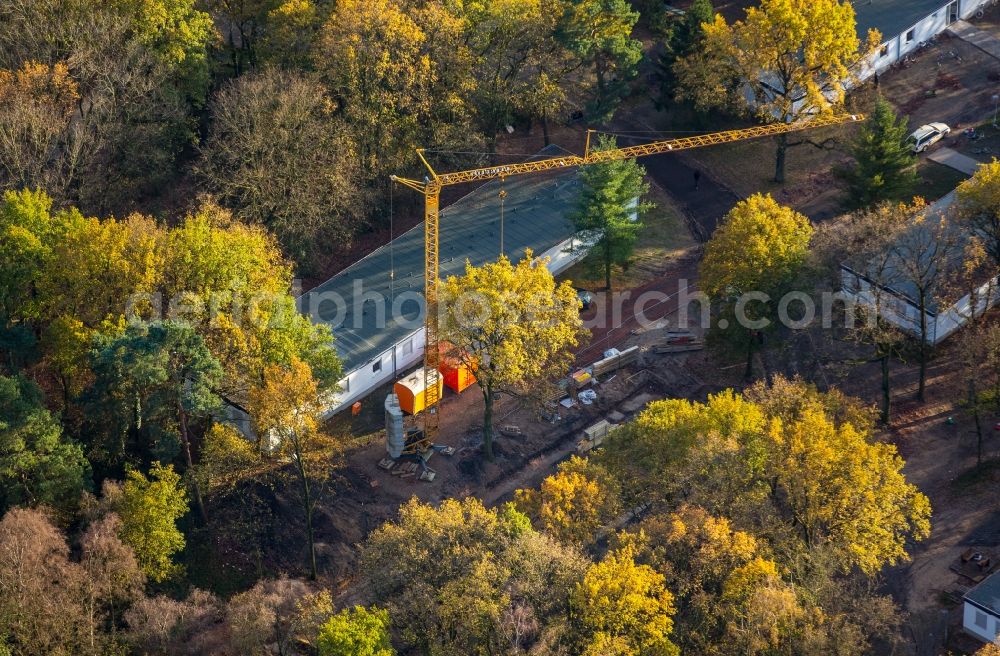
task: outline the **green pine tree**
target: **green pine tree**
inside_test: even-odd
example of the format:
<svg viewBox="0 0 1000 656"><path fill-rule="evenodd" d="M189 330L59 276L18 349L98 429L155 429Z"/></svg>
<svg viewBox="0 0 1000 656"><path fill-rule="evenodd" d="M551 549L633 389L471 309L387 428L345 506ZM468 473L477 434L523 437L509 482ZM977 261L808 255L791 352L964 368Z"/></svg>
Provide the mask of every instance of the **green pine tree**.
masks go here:
<svg viewBox="0 0 1000 656"><path fill-rule="evenodd" d="M859 131L850 150L856 163L853 168L838 170L839 177L846 182L849 194L847 204L853 208L865 207L886 200L905 200L918 181L915 165L915 158L906 143L907 131L907 121L905 117L897 117L892 105L883 98L879 97L867 122Z"/></svg>
<svg viewBox="0 0 1000 656"><path fill-rule="evenodd" d="M90 468L81 446L64 436L58 419L45 408L42 392L36 384L23 376L12 377L0 376L0 516L10 508L18 505L31 506L46 505L68 515L75 510L80 494L90 483ZM0 656L4 653L0 638Z"/></svg>
<svg viewBox="0 0 1000 656"><path fill-rule="evenodd" d="M606 288L611 289L611 273L613 265L625 265L632 255L639 231L643 227L637 218L651 206L642 202L642 197L649 189L644 180L645 170L632 159L588 165L581 170L582 189L578 207L573 217L577 230L597 240L593 250L599 255L604 271ZM612 137L601 137L596 145L595 150L605 150L617 147Z"/></svg>
<svg viewBox="0 0 1000 656"><path fill-rule="evenodd" d="M168 320L130 324L120 336L100 336L92 353L92 366L95 378L89 398L88 408L92 418L106 426L108 444L116 447L108 453L113 462L126 458L125 445L133 441L152 445L151 453L138 453L140 457L154 456L166 462L175 456L178 448L182 451L188 472L194 470L192 427L206 418L222 404L216 390L223 374L221 366L192 326L186 322ZM191 478L196 507L203 520L207 519L199 482Z"/></svg>
<svg viewBox="0 0 1000 656"><path fill-rule="evenodd" d="M665 106L672 101L677 83L677 77L673 69L676 61L691 54L700 43L703 33L702 25L713 21L715 13L711 0L694 0L681 19L674 21L665 41L665 48L658 61L658 74L660 81L660 93L659 106Z"/></svg>

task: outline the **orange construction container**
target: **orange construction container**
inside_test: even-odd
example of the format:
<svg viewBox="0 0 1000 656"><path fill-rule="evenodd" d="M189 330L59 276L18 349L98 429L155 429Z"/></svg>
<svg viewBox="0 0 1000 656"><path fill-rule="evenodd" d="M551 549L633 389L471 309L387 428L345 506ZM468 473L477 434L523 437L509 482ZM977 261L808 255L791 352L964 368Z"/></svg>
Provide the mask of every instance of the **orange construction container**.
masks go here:
<svg viewBox="0 0 1000 656"><path fill-rule="evenodd" d="M443 342L439 346L441 357L439 369L443 376L444 384L458 394L476 382L474 367L469 367L454 355L455 348L451 343Z"/></svg>
<svg viewBox="0 0 1000 656"><path fill-rule="evenodd" d="M409 375L401 379L394 384L394 393L398 396L400 408L404 411L411 414L417 414L427 408L425 368L421 367ZM434 371L437 388L437 397L439 401L443 394L443 387L442 376Z"/></svg>

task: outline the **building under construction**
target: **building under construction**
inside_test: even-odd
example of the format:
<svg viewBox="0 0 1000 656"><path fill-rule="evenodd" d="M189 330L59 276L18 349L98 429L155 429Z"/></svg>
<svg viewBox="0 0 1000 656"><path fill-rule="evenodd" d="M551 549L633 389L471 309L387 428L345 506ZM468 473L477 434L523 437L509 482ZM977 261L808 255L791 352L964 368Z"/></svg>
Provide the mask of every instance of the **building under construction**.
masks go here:
<svg viewBox="0 0 1000 656"><path fill-rule="evenodd" d="M422 222L299 298L300 309L315 321L329 324L335 337L335 346L343 362L345 375L340 382L340 392L330 399L330 413L344 408L422 361L424 350L423 280L424 272L424 226ZM550 258L549 269L558 274L586 255L587 245L576 236L570 215L575 208L579 192L577 168L491 181L440 211L440 278L463 274L466 259L475 266L496 260L502 250L514 263L523 257L526 248ZM540 152L538 157L556 157L565 152L553 145Z"/></svg>

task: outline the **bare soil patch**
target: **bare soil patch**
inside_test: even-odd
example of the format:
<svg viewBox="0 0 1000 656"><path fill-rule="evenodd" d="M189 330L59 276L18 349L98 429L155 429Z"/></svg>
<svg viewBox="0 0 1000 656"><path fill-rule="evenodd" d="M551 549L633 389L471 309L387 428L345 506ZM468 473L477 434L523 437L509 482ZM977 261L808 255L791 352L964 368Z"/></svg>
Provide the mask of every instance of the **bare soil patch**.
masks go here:
<svg viewBox="0 0 1000 656"><path fill-rule="evenodd" d="M952 128L952 135L944 141L948 145L959 139L962 130L992 117L994 104L991 98L997 91L997 82L990 79L1000 74L1000 61L961 39L943 33L937 40L913 54L913 64L902 64L880 76L879 91L903 113L909 116L911 130L930 122L944 122Z"/></svg>
<svg viewBox="0 0 1000 656"><path fill-rule="evenodd" d="M368 444L351 449L338 473L340 480L328 498L323 501L317 529L323 573L328 579L342 581L351 577L357 558L356 544L370 531L396 516L399 506L414 497L431 504L450 498L478 497L490 505L510 500L516 489L535 486L552 473L554 466L575 451L582 429L610 415L625 422L642 409L649 400L668 397L692 397L700 395L701 382L673 366L663 366L665 356L645 355L636 366L623 369L596 384L597 401L591 405L577 404L574 408L557 407L559 418L556 422L540 418L535 409L510 396L500 399L496 412L497 425L513 424L523 431L519 437L495 436L496 461L487 463L480 454L482 435L482 400L477 388L469 388L461 395L447 394L442 405L440 442L456 448L455 456L434 455L429 464L438 473L434 483L417 482L416 477L400 478L379 469L376 464L386 453L380 434L373 435ZM299 563L296 552L286 554L285 566L293 568ZM346 418L340 417L333 424L342 426Z"/></svg>

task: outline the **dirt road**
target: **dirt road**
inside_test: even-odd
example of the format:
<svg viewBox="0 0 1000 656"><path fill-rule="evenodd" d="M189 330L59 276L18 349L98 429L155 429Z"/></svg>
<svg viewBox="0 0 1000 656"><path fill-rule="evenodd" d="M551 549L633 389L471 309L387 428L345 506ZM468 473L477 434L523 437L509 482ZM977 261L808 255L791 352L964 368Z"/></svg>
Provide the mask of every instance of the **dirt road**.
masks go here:
<svg viewBox="0 0 1000 656"><path fill-rule="evenodd" d="M698 168L683 155L663 154L643 158L641 162L651 177L667 191L684 212L693 236L700 242L704 243L709 239L721 219L741 198L716 180L711 171ZM630 145L627 139L621 138L621 146ZM695 172L699 174L697 186L695 184Z"/></svg>

